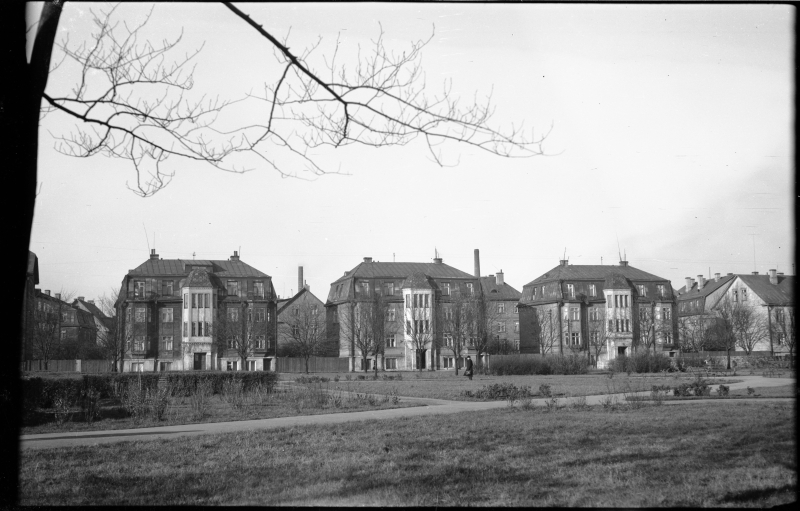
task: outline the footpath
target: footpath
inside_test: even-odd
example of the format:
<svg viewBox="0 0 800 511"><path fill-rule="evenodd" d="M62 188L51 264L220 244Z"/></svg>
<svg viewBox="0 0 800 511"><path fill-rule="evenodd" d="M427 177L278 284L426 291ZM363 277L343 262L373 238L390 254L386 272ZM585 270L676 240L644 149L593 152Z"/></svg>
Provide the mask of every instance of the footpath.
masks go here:
<svg viewBox="0 0 800 511"><path fill-rule="evenodd" d="M298 416L263 419L115 430L64 432L20 436L20 449L44 449L61 447L84 446L125 441L149 440L222 433L226 433L319 424L333 424L374 419L378 420L487 410L508 407L507 401L476 402L472 401L456 401L400 396L404 402L417 404L417 406L383 410ZM728 378L743 381L729 384L730 390L783 386L796 382L791 378L769 378L761 376L732 376ZM586 396L586 404L592 406L601 404L610 398L620 403L627 395L648 396L649 391L630 394L620 394ZM717 399L714 403L731 403L777 401L791 401L794 405L794 398L746 398L742 399ZM689 400L664 400L664 405L707 405L711 399L693 399ZM544 406L548 398L533 399L533 405ZM577 398L558 398L558 403L562 404ZM712 393L719 386L712 385Z"/></svg>

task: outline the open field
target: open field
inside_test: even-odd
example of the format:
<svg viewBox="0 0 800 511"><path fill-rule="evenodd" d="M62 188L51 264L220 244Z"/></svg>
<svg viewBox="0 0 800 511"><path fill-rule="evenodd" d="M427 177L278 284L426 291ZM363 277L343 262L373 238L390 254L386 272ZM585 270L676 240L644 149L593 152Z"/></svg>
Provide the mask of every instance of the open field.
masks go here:
<svg viewBox="0 0 800 511"><path fill-rule="evenodd" d="M610 413L599 407L546 412L543 406L528 410L506 408L476 413L361 422L143 442L125 442L88 447L22 451L20 462L20 504L25 505L395 505L458 506L468 505L649 507L654 506L769 506L794 502L797 484L794 403L728 403L676 406L621 407Z"/></svg>
<svg viewBox="0 0 800 511"><path fill-rule="evenodd" d="M235 406L221 395L209 396L205 417L197 418L191 399L187 397L169 397L169 405L162 420L156 420L149 417L137 420L127 414L118 399L101 399L100 419L90 424L83 419L83 413L77 406L71 409L71 418L61 426L54 422L54 410L41 410L26 418L20 433L24 435L76 431L110 430L172 425L273 418L280 417L374 410L414 406L418 404L394 397L389 390L387 395L372 397L346 394L347 386L343 386L342 391L330 393L326 392L327 384L312 384L279 388L274 392L258 396L251 394L245 395L240 403ZM351 390L356 390L355 385L351 385Z"/></svg>
<svg viewBox="0 0 800 511"><path fill-rule="evenodd" d="M454 400L475 400L463 395L464 390L474 392L494 383L510 383L519 387L526 386L530 388L534 395L538 395L540 385L549 385L554 396L573 396L596 395L625 392L650 391L653 385L665 385L676 386L682 383L694 381L694 377L679 373L667 376L661 374L635 375L615 374L611 379L605 374L568 375L474 376L472 381L461 375L457 377L451 372L440 371L423 373L413 372L379 373L379 379L383 373L390 376L401 374L403 379L387 381L370 379L373 373L368 373L365 380L354 379L364 373L320 374L313 375L332 379L328 383L331 389L345 390L349 388L361 392L381 394L391 393L393 389L401 396ZM281 373L281 380L286 381L298 378L304 375ZM711 384L737 382L736 378L708 380ZM351 382L345 379L346 374L352 378ZM336 376L340 378L339 382L332 381Z"/></svg>

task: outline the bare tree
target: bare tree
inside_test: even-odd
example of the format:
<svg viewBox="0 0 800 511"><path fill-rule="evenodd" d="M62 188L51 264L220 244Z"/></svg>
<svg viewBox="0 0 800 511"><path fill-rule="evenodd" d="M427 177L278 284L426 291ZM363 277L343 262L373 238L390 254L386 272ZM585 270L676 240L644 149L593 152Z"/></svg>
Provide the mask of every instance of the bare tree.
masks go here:
<svg viewBox="0 0 800 511"><path fill-rule="evenodd" d="M316 304L304 300L296 306L280 330L281 341L287 352L304 359L307 375L309 372L309 361L311 357L325 354L329 343L327 337L325 329L325 314Z"/></svg>
<svg viewBox="0 0 800 511"><path fill-rule="evenodd" d="M469 296L456 287L450 297L450 302L442 305L441 310L441 322L443 334L443 347L452 352L454 356L455 375L458 375L459 363L463 351L476 336L477 324L475 301Z"/></svg>
<svg viewBox="0 0 800 511"><path fill-rule="evenodd" d="M655 308L653 304L648 302L639 302L638 313L634 317L634 334L632 343L635 351L641 348L648 352L652 346L652 349L655 354L656 340L657 321Z"/></svg>
<svg viewBox="0 0 800 511"><path fill-rule="evenodd" d="M236 356L241 362L241 370L246 368L248 358L253 356L255 349L265 349L269 332L266 307L258 307L241 301L241 305L229 305L225 308L218 310L217 316L212 323L208 323L203 327L208 329L219 354L235 352Z"/></svg>
<svg viewBox="0 0 800 511"><path fill-rule="evenodd" d="M772 312L772 316L770 324L772 337L776 339L778 344L782 344L788 348L790 357L793 361L796 338L795 333L794 307L777 307Z"/></svg>
<svg viewBox="0 0 800 511"><path fill-rule="evenodd" d="M596 368L600 355L605 347L607 349L609 340L613 337L608 325L607 314L608 309L604 305L600 307L592 307L589 309L587 326L589 336L586 343L587 348L592 357Z"/></svg>
<svg viewBox="0 0 800 511"><path fill-rule="evenodd" d="M46 302L42 304L42 310L37 309L34 315L33 343L32 347L35 358L45 361L45 367L53 358L60 346L61 317L59 309L55 306Z"/></svg>
<svg viewBox="0 0 800 511"><path fill-rule="evenodd" d="M481 354L488 354L489 348L491 344L496 338L499 322L502 316L498 311L495 303L491 301L481 291L476 291L476 293L470 298L475 309L476 335L472 344L476 352L476 362L481 361Z"/></svg>
<svg viewBox="0 0 800 511"><path fill-rule="evenodd" d="M406 294L406 307L404 308L405 332L411 348L415 354L415 366L420 372L425 364L425 354L428 349L434 349L435 332L433 322L435 316L431 313L433 304L432 301L433 295L422 293Z"/></svg>
<svg viewBox="0 0 800 511"><path fill-rule="evenodd" d="M711 328L710 335L716 345L721 347L726 351L727 359L727 369L731 369L731 356L730 352L735 350L737 342L735 322L736 310L736 303L731 301L729 296L726 295L718 304L714 309L715 315Z"/></svg>
<svg viewBox="0 0 800 511"><path fill-rule="evenodd" d="M713 347L712 327L714 320L714 316L702 311L699 315L683 316L678 319L678 340L681 351L686 352L699 352Z"/></svg>
<svg viewBox="0 0 800 511"><path fill-rule="evenodd" d="M534 337L538 344L540 353L544 356L548 353L552 353L555 347L559 342L561 334L558 324L558 319L553 316L554 309L546 309L543 307L533 308L534 312L533 323Z"/></svg>
<svg viewBox="0 0 800 511"><path fill-rule="evenodd" d="M737 345L749 355L751 354L758 344L767 339L769 335L768 322L765 314L755 306L740 301L734 303L732 310L733 327L737 340Z"/></svg>

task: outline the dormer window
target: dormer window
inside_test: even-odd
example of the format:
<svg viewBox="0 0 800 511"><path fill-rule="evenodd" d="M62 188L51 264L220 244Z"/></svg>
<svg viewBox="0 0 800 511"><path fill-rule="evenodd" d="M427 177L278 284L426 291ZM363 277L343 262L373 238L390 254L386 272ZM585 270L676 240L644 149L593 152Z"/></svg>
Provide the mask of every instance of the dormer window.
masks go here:
<svg viewBox="0 0 800 511"><path fill-rule="evenodd" d="M590 284L589 287L589 294L591 297L595 297L596 295L596 285L592 284Z"/></svg>
<svg viewBox="0 0 800 511"><path fill-rule="evenodd" d="M254 296L259 298L263 298L264 296L264 282L262 281L255 281L253 282L254 290Z"/></svg>
<svg viewBox="0 0 800 511"><path fill-rule="evenodd" d="M362 294L365 296L369 296L369 282L365 281L364 281L360 283L361 285Z"/></svg>
<svg viewBox="0 0 800 511"><path fill-rule="evenodd" d="M469 294L471 295L475 294L474 293L473 283L469 282L467 283L466 284L466 288Z"/></svg>
<svg viewBox="0 0 800 511"><path fill-rule="evenodd" d="M450 282L443 282L442 285L442 294L445 295L450 295Z"/></svg>
<svg viewBox="0 0 800 511"><path fill-rule="evenodd" d="M135 280L134 283L134 297L137 298L144 298L145 292L145 282L142 280Z"/></svg>
<svg viewBox="0 0 800 511"><path fill-rule="evenodd" d="M646 286L641 284L639 285L637 285L637 289L640 296L643 297L647 296L646 290Z"/></svg>
<svg viewBox="0 0 800 511"><path fill-rule="evenodd" d="M239 281L233 280L228 280L226 286L227 294L233 296L239 296Z"/></svg>
<svg viewBox="0 0 800 511"><path fill-rule="evenodd" d="M659 285L657 286L659 297L663 298L666 294L664 285Z"/></svg>
<svg viewBox="0 0 800 511"><path fill-rule="evenodd" d="M567 291L569 298L574 298L575 296L574 284L567 284Z"/></svg>

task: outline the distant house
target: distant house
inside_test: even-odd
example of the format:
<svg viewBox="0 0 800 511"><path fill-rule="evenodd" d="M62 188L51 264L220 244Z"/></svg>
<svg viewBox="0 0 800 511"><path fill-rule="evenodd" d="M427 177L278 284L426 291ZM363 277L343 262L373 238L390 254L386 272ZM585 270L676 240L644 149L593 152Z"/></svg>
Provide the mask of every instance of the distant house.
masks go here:
<svg viewBox="0 0 800 511"><path fill-rule="evenodd" d="M89 313L93 317L98 339L107 335L108 330L112 325L109 317L99 309L93 300L87 300L82 296L81 296L72 301L72 306Z"/></svg>
<svg viewBox="0 0 800 511"><path fill-rule="evenodd" d="M228 260L161 259L152 249L149 259L125 275L116 305L118 324L125 341L124 371L212 370L263 370L273 367L276 344L276 297L270 276L241 261L236 251ZM238 346L245 346L245 361Z"/></svg>
<svg viewBox="0 0 800 511"><path fill-rule="evenodd" d="M295 356L292 352L293 341L304 336L311 336L312 332L305 332L304 329L313 328L319 328L319 337L324 340L325 332L325 303L314 295L305 284L304 287L291 298L278 300L278 356ZM338 356L338 344L327 343L326 347L321 346L317 356Z"/></svg>
<svg viewBox="0 0 800 511"><path fill-rule="evenodd" d="M61 299L60 292L51 297L49 289L42 292L38 288L35 292L36 310L34 314L35 322L32 347L32 359L73 359L91 357L96 353L96 345L97 333L92 314L73 306Z"/></svg>
<svg viewBox="0 0 800 511"><path fill-rule="evenodd" d="M489 304L490 312L491 331L489 333L491 340L489 348L491 353L498 353L505 354L519 352L520 337L519 324L518 303L522 294L505 282L502 270L495 275L481 277L480 282L483 295Z"/></svg>
<svg viewBox="0 0 800 511"><path fill-rule="evenodd" d="M788 276L771 269L767 275L759 275L757 271L750 274L735 274L729 273L722 278L717 272L713 279L707 279L699 274L695 280L687 276L685 285L677 290L678 313L685 336L691 337L700 326L707 327L715 321L721 308L750 309L755 313L753 317L747 320L750 324L746 325L749 339L737 334L737 347L746 351L761 351L776 354L793 352L794 334L794 308L793 293L795 282L795 276ZM702 317L702 322L690 320Z"/></svg>
<svg viewBox="0 0 800 511"><path fill-rule="evenodd" d="M521 353L583 354L602 367L618 356L630 354L633 350L646 348L658 352L675 352L675 307L672 286L668 280L631 266L624 260L618 265L569 265L567 260L561 260L557 266L525 285L519 302L520 312L520 349Z"/></svg>

